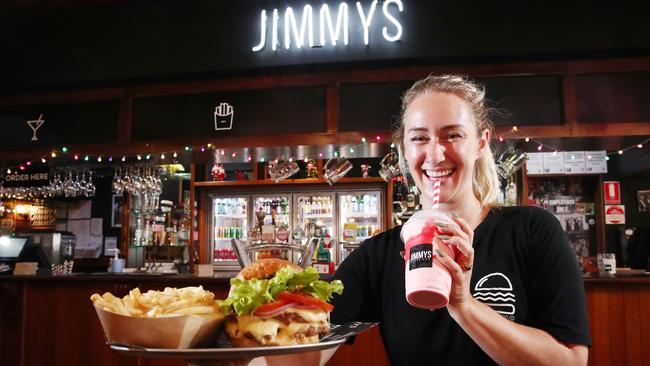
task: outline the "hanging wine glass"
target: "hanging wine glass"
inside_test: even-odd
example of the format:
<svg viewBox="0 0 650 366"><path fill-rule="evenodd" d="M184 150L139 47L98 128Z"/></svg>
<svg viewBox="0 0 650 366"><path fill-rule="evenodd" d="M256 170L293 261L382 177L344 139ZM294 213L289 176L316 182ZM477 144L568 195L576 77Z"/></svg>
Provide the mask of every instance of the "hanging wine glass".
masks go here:
<svg viewBox="0 0 650 366"><path fill-rule="evenodd" d="M85 169L82 173L81 181L78 181L78 188L79 190L78 195L88 197L87 192L87 184L86 177L86 173Z"/></svg>
<svg viewBox="0 0 650 366"><path fill-rule="evenodd" d="M89 174L89 179L86 188L86 197L94 197L96 193L96 187L93 183L92 176L92 171L90 171Z"/></svg>
<svg viewBox="0 0 650 366"><path fill-rule="evenodd" d="M122 174L122 170L121 168L117 168L114 174L112 184L112 189L115 194L120 195L122 194L124 187ZM91 174L91 178L92 180L92 176Z"/></svg>

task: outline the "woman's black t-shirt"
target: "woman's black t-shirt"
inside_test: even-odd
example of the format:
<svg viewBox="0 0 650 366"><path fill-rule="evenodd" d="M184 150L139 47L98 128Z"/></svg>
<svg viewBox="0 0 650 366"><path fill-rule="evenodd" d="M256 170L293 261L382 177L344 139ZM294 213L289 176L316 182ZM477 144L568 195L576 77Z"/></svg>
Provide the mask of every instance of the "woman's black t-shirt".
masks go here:
<svg viewBox="0 0 650 366"><path fill-rule="evenodd" d="M473 296L509 320L546 331L561 342L577 344L591 345L583 284L578 264L559 223L552 214L538 207L505 207L492 210L474 232L475 257L470 290ZM432 364L440 365L495 364L452 319L445 308L433 311L418 309L408 304L405 298L404 261L399 253L405 249L400 234L401 227L397 227L367 240L347 257L333 276L342 281L345 287L343 294L334 298L332 303L335 307L331 319L334 324L341 324L352 320L367 321L379 321L382 338L391 363L397 365L411 365Z"/></svg>

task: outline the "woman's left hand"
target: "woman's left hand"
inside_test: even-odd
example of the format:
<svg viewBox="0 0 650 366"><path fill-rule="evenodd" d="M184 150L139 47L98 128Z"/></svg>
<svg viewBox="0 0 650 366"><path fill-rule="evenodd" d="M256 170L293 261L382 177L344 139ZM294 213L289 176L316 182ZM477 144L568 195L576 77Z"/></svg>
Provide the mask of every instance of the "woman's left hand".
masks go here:
<svg viewBox="0 0 650 366"><path fill-rule="evenodd" d="M456 215L452 215L452 218L457 225L447 225L439 230L445 235L449 235L448 239L439 238L441 243L457 247L455 260L448 255L441 253L438 254L438 258L443 265L448 269L452 277L452 285L450 294L448 307L453 307L460 306L472 298L470 291L470 282L474 260L473 237L473 230L465 220Z"/></svg>

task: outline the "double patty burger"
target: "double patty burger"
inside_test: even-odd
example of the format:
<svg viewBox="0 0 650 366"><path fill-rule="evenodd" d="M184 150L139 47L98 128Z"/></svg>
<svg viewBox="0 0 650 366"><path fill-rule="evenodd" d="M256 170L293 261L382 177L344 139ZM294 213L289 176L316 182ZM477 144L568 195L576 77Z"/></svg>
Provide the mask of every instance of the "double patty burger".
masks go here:
<svg viewBox="0 0 650 366"><path fill-rule="evenodd" d="M329 283L318 279L318 272L312 267L304 269L290 262L278 259L263 259L254 262L240 272L236 278L231 279L231 289L228 298L220 302L223 311L230 314L226 320L225 329L231 343L237 347L256 346L283 346L318 342L320 337L330 332L329 313L333 310L333 306L327 303L333 293L342 294L343 284L338 279Z"/></svg>

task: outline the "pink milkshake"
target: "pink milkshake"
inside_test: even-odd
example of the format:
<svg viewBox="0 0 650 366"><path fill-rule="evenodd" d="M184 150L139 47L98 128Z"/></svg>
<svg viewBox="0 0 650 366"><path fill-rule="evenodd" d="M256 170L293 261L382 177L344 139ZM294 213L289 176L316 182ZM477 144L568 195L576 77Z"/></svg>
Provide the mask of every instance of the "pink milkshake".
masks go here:
<svg viewBox="0 0 650 366"><path fill-rule="evenodd" d="M441 244L434 239L441 234L436 223L443 223L447 225L456 225L447 214L434 210L426 209L418 212L412 216L402 228L401 237L405 244L405 279L406 299L412 306L427 309L436 309L444 307L448 304L451 285L451 276L447 269L435 257L435 248L454 259L456 253L449 245Z"/></svg>

